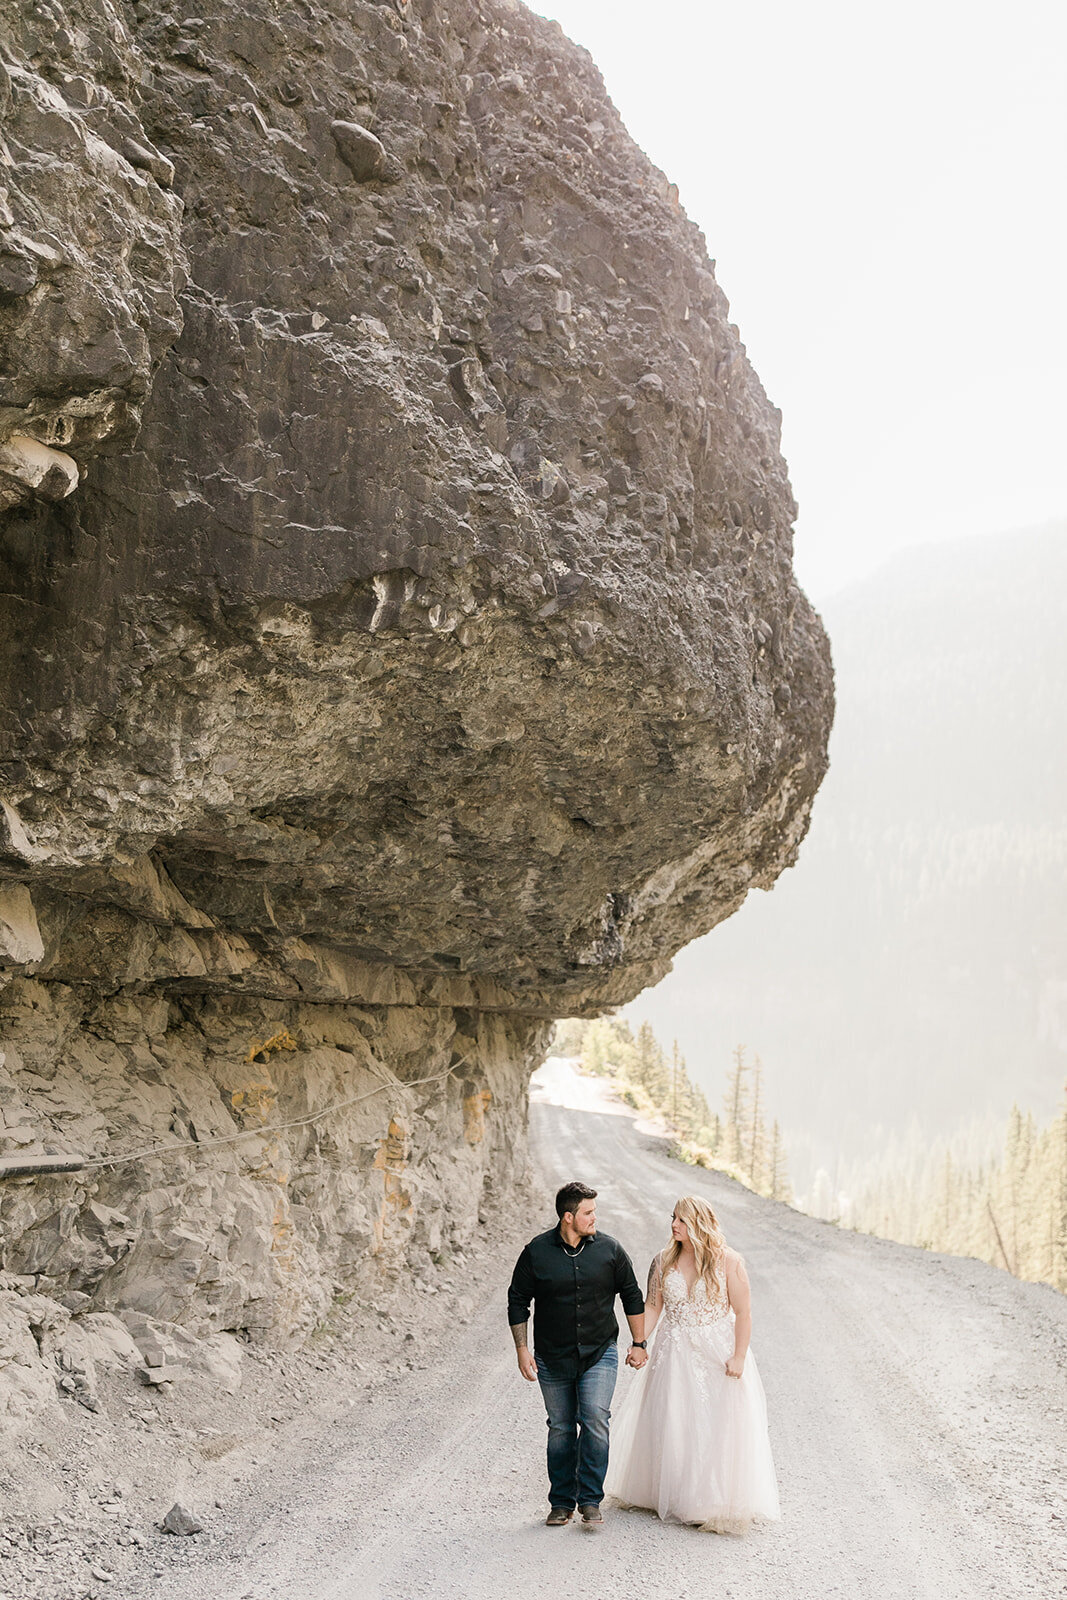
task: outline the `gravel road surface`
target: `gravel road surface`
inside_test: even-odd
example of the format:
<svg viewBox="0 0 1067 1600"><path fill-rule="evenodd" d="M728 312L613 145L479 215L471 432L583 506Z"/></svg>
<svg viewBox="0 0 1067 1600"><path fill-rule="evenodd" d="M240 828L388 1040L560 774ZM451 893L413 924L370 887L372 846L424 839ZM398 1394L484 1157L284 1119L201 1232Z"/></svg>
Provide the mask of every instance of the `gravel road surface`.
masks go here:
<svg viewBox="0 0 1067 1600"><path fill-rule="evenodd" d="M545 1423L538 1390L517 1376L502 1294L512 1261L501 1262L499 1292L420 1370L367 1387L301 1458L279 1459L250 1487L238 1515L238 1537L172 1540L160 1572L128 1575L110 1591L133 1600L414 1600L602 1600L620 1595L670 1600L696 1595L743 1600L1048 1600L1067 1593L1067 1299L977 1263L938 1256L840 1231L667 1157L664 1143L613 1101L606 1086L553 1061L535 1079L531 1117L532 1156L548 1191L572 1176L598 1185L600 1225L630 1250L640 1278L668 1235L669 1212L680 1192L701 1193L715 1205L730 1243L745 1253L753 1286L754 1339L767 1394L783 1507L782 1522L735 1540L662 1524L650 1513L610 1511L603 1531L546 1530Z"/></svg>

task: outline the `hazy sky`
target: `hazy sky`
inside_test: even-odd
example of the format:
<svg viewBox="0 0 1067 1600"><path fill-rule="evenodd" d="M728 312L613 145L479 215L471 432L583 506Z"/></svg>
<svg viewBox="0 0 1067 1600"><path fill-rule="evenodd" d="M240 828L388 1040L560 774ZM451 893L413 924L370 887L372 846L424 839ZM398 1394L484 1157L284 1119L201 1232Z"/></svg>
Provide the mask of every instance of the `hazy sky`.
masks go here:
<svg viewBox="0 0 1067 1600"><path fill-rule="evenodd" d="M1065 458L1067 343L1064 194L1067 189L1067 95L1064 90L1067 8L1060 1L906 0L878 8L844 0L673 0L559 0L534 6L590 50L632 135L681 190L682 204L703 231L751 359L784 418L784 446L799 504L797 573L816 601L876 566L899 545L1025 527L1067 512Z"/></svg>

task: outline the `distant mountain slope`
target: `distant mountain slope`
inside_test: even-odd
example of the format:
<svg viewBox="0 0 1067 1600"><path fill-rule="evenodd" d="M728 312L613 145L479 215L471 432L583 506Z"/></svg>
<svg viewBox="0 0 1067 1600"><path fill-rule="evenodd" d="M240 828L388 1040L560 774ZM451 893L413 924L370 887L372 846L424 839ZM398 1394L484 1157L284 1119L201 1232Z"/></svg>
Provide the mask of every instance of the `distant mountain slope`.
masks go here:
<svg viewBox="0 0 1067 1600"><path fill-rule="evenodd" d="M678 955L673 975L628 1008L667 1040L677 1036L694 1075L717 1097L732 1046L743 1041L763 1056L772 1108L822 1163L871 1148L880 1130L918 1123L932 1132L950 1129L977 1112L1006 1109L1014 1098L1043 1115L1052 1111L1067 1072L1067 529L1067 524L1034 532L909 550L874 577L844 591L823 609L835 655L839 706L830 766L799 861L771 894L754 893L735 917Z"/></svg>

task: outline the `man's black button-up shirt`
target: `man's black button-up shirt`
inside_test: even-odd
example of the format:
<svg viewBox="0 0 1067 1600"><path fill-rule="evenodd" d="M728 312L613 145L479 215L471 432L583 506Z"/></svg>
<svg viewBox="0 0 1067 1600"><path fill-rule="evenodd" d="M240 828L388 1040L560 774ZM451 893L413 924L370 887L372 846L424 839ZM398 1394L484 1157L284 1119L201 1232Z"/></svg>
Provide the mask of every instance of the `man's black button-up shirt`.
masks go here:
<svg viewBox="0 0 1067 1600"><path fill-rule="evenodd" d="M614 1304L617 1293L628 1317L644 1313L644 1299L628 1256L616 1239L598 1232L575 1251L565 1245L559 1226L535 1237L522 1251L515 1267L508 1295L508 1320L512 1326L527 1322L531 1299L534 1303L534 1351L554 1378L576 1378L597 1362L619 1333Z"/></svg>

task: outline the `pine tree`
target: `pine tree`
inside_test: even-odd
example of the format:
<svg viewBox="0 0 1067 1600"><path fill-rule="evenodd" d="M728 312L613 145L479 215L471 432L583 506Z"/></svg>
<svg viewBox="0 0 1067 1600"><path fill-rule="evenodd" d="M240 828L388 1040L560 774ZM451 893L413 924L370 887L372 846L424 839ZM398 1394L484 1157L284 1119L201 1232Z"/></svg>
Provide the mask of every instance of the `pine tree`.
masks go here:
<svg viewBox="0 0 1067 1600"><path fill-rule="evenodd" d="M726 1161L740 1170L743 1166L743 1140L742 1129L748 1106L748 1092L747 1079L749 1071L745 1047L738 1044L733 1053L733 1066L728 1077L724 1108L723 1151Z"/></svg>
<svg viewBox="0 0 1067 1600"><path fill-rule="evenodd" d="M1067 1293L1067 1105L1050 1128L1050 1171L1052 1198L1052 1265L1049 1281L1062 1291Z"/></svg>
<svg viewBox="0 0 1067 1600"><path fill-rule="evenodd" d="M953 1227L955 1219L954 1188L956 1177L950 1150L946 1149L941 1170L939 1185L937 1226L935 1232L935 1247L941 1250L948 1251L953 1248Z"/></svg>
<svg viewBox="0 0 1067 1600"><path fill-rule="evenodd" d="M707 1148L712 1148L706 1135L711 1121L711 1113L705 1096L689 1075L685 1058L681 1056L679 1064L678 1084L679 1126L690 1140Z"/></svg>
<svg viewBox="0 0 1067 1600"><path fill-rule="evenodd" d="M707 1110L707 1121L700 1125L697 1136L697 1143L707 1150L714 1156L718 1156L721 1152L722 1140L722 1124L718 1115Z"/></svg>
<svg viewBox="0 0 1067 1600"><path fill-rule="evenodd" d="M713 1117L706 1096L701 1088L691 1080L687 1080L688 1084L694 1124L698 1129L704 1129L712 1123ZM715 1118L716 1124L719 1119Z"/></svg>
<svg viewBox="0 0 1067 1600"><path fill-rule="evenodd" d="M758 1192L763 1192L766 1161L765 1136L762 1117L762 1062L758 1055L754 1059L752 1097L747 1130L747 1170L750 1182Z"/></svg>
<svg viewBox="0 0 1067 1600"><path fill-rule="evenodd" d="M673 1124L677 1129L678 1123L678 1101L680 1061L679 1048L677 1038L672 1041L671 1072L671 1119Z"/></svg>
<svg viewBox="0 0 1067 1600"><path fill-rule="evenodd" d="M607 1070L612 1041L609 1026L605 1019L597 1018L589 1024L582 1041L581 1063L585 1071L599 1075Z"/></svg>
<svg viewBox="0 0 1067 1600"><path fill-rule="evenodd" d="M1015 1269L1012 1259L1009 1255L1000 1226L993 1208L992 1197L987 1198L986 1207L992 1228L997 1247L1000 1253L1004 1267L1014 1275Z"/></svg>
<svg viewBox="0 0 1067 1600"><path fill-rule="evenodd" d="M1013 1105L1010 1115L1005 1147L1001 1193L1006 1211L1006 1237L1012 1256L1011 1270L1019 1276L1023 1197L1026 1172L1030 1161L1033 1129L1032 1118L1024 1118L1017 1105Z"/></svg>
<svg viewBox="0 0 1067 1600"><path fill-rule="evenodd" d="M589 1024L586 1020L578 1018L566 1018L557 1022L552 1048L553 1054L567 1058L581 1057L582 1043Z"/></svg>
<svg viewBox="0 0 1067 1600"><path fill-rule="evenodd" d="M662 1051L647 1020L640 1025L635 1044L634 1078L637 1083L646 1090L657 1105L662 1102L668 1075Z"/></svg>
<svg viewBox="0 0 1067 1600"><path fill-rule="evenodd" d="M773 1123L769 1161L769 1192L772 1199L791 1203L793 1198L785 1154L779 1123L776 1119Z"/></svg>

